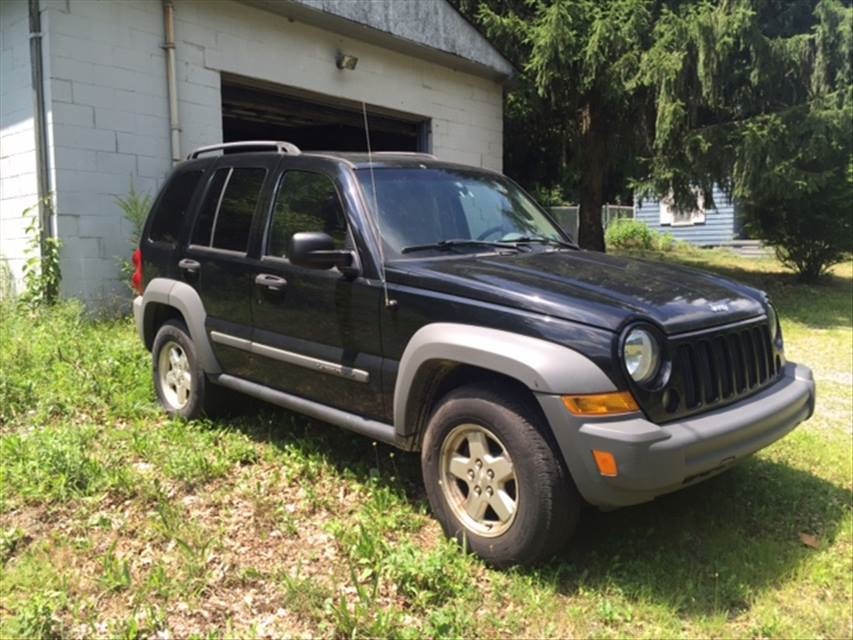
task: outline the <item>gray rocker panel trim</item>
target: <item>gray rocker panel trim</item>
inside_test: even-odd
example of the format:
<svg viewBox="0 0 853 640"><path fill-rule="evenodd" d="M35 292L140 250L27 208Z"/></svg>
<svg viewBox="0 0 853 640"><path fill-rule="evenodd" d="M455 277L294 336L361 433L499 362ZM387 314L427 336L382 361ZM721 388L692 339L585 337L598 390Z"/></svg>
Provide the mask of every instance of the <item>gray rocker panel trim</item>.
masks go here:
<svg viewBox="0 0 853 640"><path fill-rule="evenodd" d="M355 432L370 438L395 446L402 446L398 440L393 426L379 422L275 389L228 374L222 374L215 378L216 383L233 390L283 407L296 412Z"/></svg>
<svg viewBox="0 0 853 640"><path fill-rule="evenodd" d="M405 424L409 393L416 375L422 365L431 360L445 360L478 366L516 379L536 393L558 394L573 393L580 394L616 391L614 384L602 370L585 356L567 347L540 339L499 330L453 323L433 323L423 327L412 336L401 358L395 386L393 410L394 424L399 434L408 434L411 430Z"/></svg>
<svg viewBox="0 0 853 640"><path fill-rule="evenodd" d="M195 347L197 356L204 371L209 374L219 374L222 370L210 345L205 325L206 321L206 312L203 304L196 290L186 283L167 278L155 278L147 285L143 295L143 319L147 311L147 305L152 302L168 305L180 311L184 318Z"/></svg>

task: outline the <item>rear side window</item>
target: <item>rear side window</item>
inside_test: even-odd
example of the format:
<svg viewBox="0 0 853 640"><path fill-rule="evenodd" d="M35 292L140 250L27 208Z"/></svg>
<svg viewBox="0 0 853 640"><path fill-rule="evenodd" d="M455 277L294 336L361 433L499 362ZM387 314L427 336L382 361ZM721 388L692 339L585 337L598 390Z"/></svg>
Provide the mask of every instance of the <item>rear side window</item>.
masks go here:
<svg viewBox="0 0 853 640"><path fill-rule="evenodd" d="M222 168L215 172L198 215L192 237L192 244L239 252L246 252L248 245L252 219L266 174L266 168Z"/></svg>
<svg viewBox="0 0 853 640"><path fill-rule="evenodd" d="M324 175L301 171L288 171L284 177L278 193L269 228L266 255L278 257L286 257L288 243L294 233L315 231L324 232L333 238L336 248L343 248L346 242L347 230L343 209L336 189L332 181Z"/></svg>
<svg viewBox="0 0 853 640"><path fill-rule="evenodd" d="M157 242L177 243L191 200L203 174L203 171L185 171L173 177L167 184L162 195L158 201L153 212L149 233L149 240Z"/></svg>

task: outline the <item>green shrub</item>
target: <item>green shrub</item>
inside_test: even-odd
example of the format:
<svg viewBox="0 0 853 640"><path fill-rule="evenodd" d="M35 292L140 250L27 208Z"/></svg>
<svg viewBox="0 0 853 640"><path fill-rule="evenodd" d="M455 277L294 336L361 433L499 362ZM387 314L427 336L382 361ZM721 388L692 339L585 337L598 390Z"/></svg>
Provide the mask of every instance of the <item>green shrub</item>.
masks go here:
<svg viewBox="0 0 853 640"><path fill-rule="evenodd" d="M657 234L656 243L656 249L663 252L668 252L678 248L679 243L672 234L666 233L664 234Z"/></svg>
<svg viewBox="0 0 853 640"><path fill-rule="evenodd" d="M637 250L651 250L656 248L656 238L657 234L644 223L638 220L625 218L613 221L608 227L605 234L605 243L608 249Z"/></svg>

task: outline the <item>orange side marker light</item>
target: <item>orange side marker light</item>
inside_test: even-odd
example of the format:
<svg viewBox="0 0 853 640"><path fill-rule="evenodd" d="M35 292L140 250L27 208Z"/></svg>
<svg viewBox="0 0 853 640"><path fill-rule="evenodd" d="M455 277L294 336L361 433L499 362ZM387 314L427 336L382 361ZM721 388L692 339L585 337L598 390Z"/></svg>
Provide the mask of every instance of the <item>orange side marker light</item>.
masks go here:
<svg viewBox="0 0 853 640"><path fill-rule="evenodd" d="M563 396L562 400L567 409L576 416L599 416L625 414L638 412L639 408L631 393L627 391L609 393Z"/></svg>
<svg viewBox="0 0 853 640"><path fill-rule="evenodd" d="M591 450L596 464L600 474L606 477L616 477L618 474L618 468L616 460L613 454L609 452L600 450Z"/></svg>

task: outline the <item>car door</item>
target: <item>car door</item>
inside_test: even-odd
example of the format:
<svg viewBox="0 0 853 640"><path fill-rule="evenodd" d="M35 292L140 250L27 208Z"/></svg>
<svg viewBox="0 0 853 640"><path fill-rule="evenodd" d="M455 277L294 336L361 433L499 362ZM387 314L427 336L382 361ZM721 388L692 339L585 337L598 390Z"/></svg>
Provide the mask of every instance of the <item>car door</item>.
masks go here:
<svg viewBox="0 0 853 640"><path fill-rule="evenodd" d="M293 394L376 419L383 414L381 390L381 357L378 318L381 301L381 290L378 283L343 273L336 268L321 270L292 265L287 258L288 241L295 232L323 231L335 239L336 249L353 247L340 185L332 175L291 160L279 180L261 244L253 301L255 369L254 376L265 384Z"/></svg>
<svg viewBox="0 0 853 640"><path fill-rule="evenodd" d="M264 197L266 180L270 181L279 157L269 154L224 155L215 166L208 181L190 236L190 241L179 265L183 278L198 290L206 311L206 327L215 353L224 371L241 376L247 376L252 366L251 352L235 343L250 340L252 331L252 296L254 269L247 256L257 212L263 210L269 199Z"/></svg>

